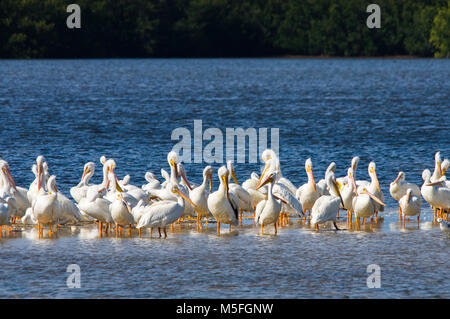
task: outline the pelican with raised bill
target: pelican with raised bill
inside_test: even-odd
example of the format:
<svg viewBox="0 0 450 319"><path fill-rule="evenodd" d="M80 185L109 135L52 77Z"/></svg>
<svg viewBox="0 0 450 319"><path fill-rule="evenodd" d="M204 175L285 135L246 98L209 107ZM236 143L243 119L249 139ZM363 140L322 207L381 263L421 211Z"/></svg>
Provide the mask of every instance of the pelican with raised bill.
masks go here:
<svg viewBox="0 0 450 319"><path fill-rule="evenodd" d="M218 175L220 183L218 190L209 195L207 200L208 208L217 222L217 235L220 236L220 227L221 223L229 224L229 232L231 232L231 225L238 225L239 213L239 204L238 200L235 195L229 192L229 171L225 166L221 166L218 171Z"/></svg>

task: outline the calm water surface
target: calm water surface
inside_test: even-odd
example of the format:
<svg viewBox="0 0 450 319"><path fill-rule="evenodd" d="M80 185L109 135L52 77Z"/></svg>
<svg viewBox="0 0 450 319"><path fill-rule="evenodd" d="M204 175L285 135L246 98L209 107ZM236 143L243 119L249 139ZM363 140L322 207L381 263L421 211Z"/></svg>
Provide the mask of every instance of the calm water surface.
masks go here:
<svg viewBox="0 0 450 319"><path fill-rule="evenodd" d="M262 235L247 221L245 226L218 238L214 223L199 233L189 225L179 226L165 240L131 237L126 232L122 238L107 237L99 239L95 227L85 226L60 229L54 238L37 239L36 230L31 228L11 233L4 232L0 244L0 297L106 297L170 298L183 297L247 298L252 297L296 298L311 297L319 298L450 297L449 264L449 238L433 223L431 208L424 202L420 230L413 221L403 230L398 223L397 206L389 194L389 184L402 169L408 181L421 184L421 171L426 168L432 169L434 153L439 149L444 157L450 157L448 122L450 115L450 60L326 59L232 59L175 60L0 61L0 105L3 124L0 128L0 156L8 161L17 185L28 187L34 177L30 169L37 155L45 156L61 190L68 195L70 187L79 182L85 161L97 162L101 154L116 159L119 178L130 173L132 184L143 185L145 171L150 170L158 175L161 167L169 169L165 157L176 141L171 141L171 132L178 127L185 127L192 132L194 119L203 120L203 128L267 127L280 129L280 154L283 172L297 187L305 182L304 162L309 156L313 160L316 179L323 178L324 171L331 161L337 162L337 175L344 175L352 157L358 154L361 159L357 174L359 179L368 179L367 164L374 159L387 206L382 218L374 228L336 232L326 228L318 234L293 219L291 226L280 228L278 236ZM68 289L66 267L73 262L81 266L81 289ZM368 289L366 269L371 263L381 266L381 289ZM259 171L262 164L236 164L237 178L244 181L252 170ZM186 164L188 175L194 182L200 182L203 164ZM98 170L92 182L99 183L101 178Z"/></svg>

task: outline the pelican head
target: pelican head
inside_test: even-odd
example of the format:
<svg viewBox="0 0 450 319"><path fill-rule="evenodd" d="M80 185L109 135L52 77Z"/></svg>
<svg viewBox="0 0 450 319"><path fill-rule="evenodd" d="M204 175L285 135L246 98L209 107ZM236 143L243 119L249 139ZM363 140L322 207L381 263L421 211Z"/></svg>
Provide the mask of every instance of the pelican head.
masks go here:
<svg viewBox="0 0 450 319"><path fill-rule="evenodd" d="M358 156L354 156L356 157L353 157L351 162L351 166L355 172L356 171L360 158Z"/></svg>
<svg viewBox="0 0 450 319"><path fill-rule="evenodd" d="M356 195L357 193L357 188L355 180L354 171L352 167L348 168L347 176L349 181L349 182L353 183L351 184L353 189Z"/></svg>
<svg viewBox="0 0 450 319"><path fill-rule="evenodd" d="M441 158L439 150L435 155L435 163L438 173L438 178L442 177L443 173L442 175L441 164Z"/></svg>
<svg viewBox="0 0 450 319"><path fill-rule="evenodd" d="M377 176L376 170L376 166L375 162L371 161L368 167L369 176L370 175L375 181L378 192L381 192L380 185Z"/></svg>
<svg viewBox="0 0 450 319"><path fill-rule="evenodd" d="M325 176L330 173L335 173L336 168L336 164L335 162L331 162L326 171Z"/></svg>
<svg viewBox="0 0 450 319"><path fill-rule="evenodd" d="M177 185L173 184L174 185L170 184L169 187L172 193L176 194L180 196L187 202L192 205L193 208L196 209L197 209L197 206L191 201L189 197L184 194L179 188Z"/></svg>
<svg viewBox="0 0 450 319"><path fill-rule="evenodd" d="M430 181L429 180L431 177L431 173L429 169L425 169L422 173L422 178L424 182Z"/></svg>
<svg viewBox="0 0 450 319"><path fill-rule="evenodd" d="M218 175L221 185L225 185L224 186L228 197L229 188L228 184L229 176L229 172L226 166L221 166L218 171Z"/></svg>
<svg viewBox="0 0 450 319"><path fill-rule="evenodd" d="M305 169L309 178L311 179L314 191L316 191L316 185L313 172L312 169L312 162L310 158L308 158L305 162Z"/></svg>
<svg viewBox="0 0 450 319"><path fill-rule="evenodd" d="M178 169L177 171L178 158L177 153L173 151L170 151L167 156L167 160L171 168L174 172L176 178L178 179Z"/></svg>
<svg viewBox="0 0 450 319"><path fill-rule="evenodd" d="M383 206L386 206L386 204L384 203L374 195L367 190L367 188L363 187L360 193L360 194L364 194L369 196L372 199L378 203Z"/></svg>
<svg viewBox="0 0 450 319"><path fill-rule="evenodd" d="M15 189L13 190L17 190L15 182L11 175L9 167L9 164L5 161L1 159L0 160L0 168L2 172L3 172L13 188Z"/></svg>
<svg viewBox="0 0 450 319"><path fill-rule="evenodd" d="M276 172L274 172L269 175L268 176L261 184L256 187L256 191L257 190L265 185L269 183L273 184L274 183L276 179L276 174L277 176Z"/></svg>
<svg viewBox="0 0 450 319"><path fill-rule="evenodd" d="M100 162L103 166L105 164L107 160L105 156L101 156L100 158Z"/></svg>
<svg viewBox="0 0 450 319"><path fill-rule="evenodd" d="M210 193L212 190L212 176L214 171L212 167L208 165L208 166L205 167L203 171L203 177L207 179L209 179Z"/></svg>
<svg viewBox="0 0 450 319"><path fill-rule="evenodd" d="M397 178L391 183L394 184L395 184L399 182L399 181L403 181L405 179L405 175L404 172L400 171L402 172L399 172Z"/></svg>
<svg viewBox="0 0 450 319"><path fill-rule="evenodd" d="M40 155L36 158L36 159L38 175L37 177L38 181L38 191L39 191L42 185L41 186L42 181L41 180L41 176L43 173L43 164L45 160L44 156Z"/></svg>
<svg viewBox="0 0 450 319"><path fill-rule="evenodd" d="M275 172L279 173L277 166L276 160L273 158L271 159L269 159L265 164L264 170L263 171L258 181L257 187L264 182L267 177L272 173Z"/></svg>
<svg viewBox="0 0 450 319"><path fill-rule="evenodd" d="M334 173L331 173L326 176L326 180L327 186L331 189L329 190L333 190L335 194L337 194L340 199L343 206L344 208L344 202L339 189L339 186L336 180Z"/></svg>
<svg viewBox="0 0 450 319"><path fill-rule="evenodd" d="M113 159L110 159L106 161L104 165L106 167L108 179L106 186L107 190L108 188L110 183L112 182L118 192L123 192L123 190L120 186L118 182L118 179L115 173L116 163Z"/></svg>
<svg viewBox="0 0 450 319"><path fill-rule="evenodd" d="M412 189L410 188L408 188L406 194L406 203L409 203L410 198L411 198L412 193Z"/></svg>
<svg viewBox="0 0 450 319"><path fill-rule="evenodd" d="M152 181L156 180L156 176L151 172L147 171L145 174L145 180L150 183L150 182L154 182Z"/></svg>
<svg viewBox="0 0 450 319"><path fill-rule="evenodd" d="M49 194L52 194L52 192L56 194L58 191L58 189L56 185L56 175L52 175L48 178L47 185L47 186Z"/></svg>
<svg viewBox="0 0 450 319"><path fill-rule="evenodd" d="M450 166L450 161L448 159L444 159L441 165L441 173L443 177Z"/></svg>
<svg viewBox="0 0 450 319"><path fill-rule="evenodd" d="M192 190L192 187L187 179L186 174L186 172L182 163L178 163L177 166L177 170L182 179L189 189L190 190Z"/></svg>
<svg viewBox="0 0 450 319"><path fill-rule="evenodd" d="M228 169L230 174L233 179L233 180L236 185L240 185L239 184L236 177L235 172L234 165L232 160L228 160L227 163L227 169Z"/></svg>
<svg viewBox="0 0 450 319"><path fill-rule="evenodd" d="M276 157L276 156L275 152L271 149L267 149L265 150L264 150L261 156L263 161L266 162L271 159L275 157Z"/></svg>
<svg viewBox="0 0 450 319"><path fill-rule="evenodd" d="M82 176L81 181L83 181L87 175L93 175L95 171L95 164L93 162L89 162L84 165L84 171Z"/></svg>

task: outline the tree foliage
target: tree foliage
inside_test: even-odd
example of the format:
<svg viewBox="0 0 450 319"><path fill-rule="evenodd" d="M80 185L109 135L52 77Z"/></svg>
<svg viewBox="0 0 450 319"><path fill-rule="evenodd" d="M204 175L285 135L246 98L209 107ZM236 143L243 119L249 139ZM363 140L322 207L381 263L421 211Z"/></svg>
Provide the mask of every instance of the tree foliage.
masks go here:
<svg viewBox="0 0 450 319"><path fill-rule="evenodd" d="M448 56L450 44L450 12L448 0L409 1L403 0L380 0L376 2L381 8L381 29L369 29L366 25L368 1L362 0L79 0L75 1L81 8L81 29L68 29L66 25L67 14L66 7L74 0L0 0L0 58L78 58L101 57L158 57L308 55L347 56L378 56L391 55Z"/></svg>

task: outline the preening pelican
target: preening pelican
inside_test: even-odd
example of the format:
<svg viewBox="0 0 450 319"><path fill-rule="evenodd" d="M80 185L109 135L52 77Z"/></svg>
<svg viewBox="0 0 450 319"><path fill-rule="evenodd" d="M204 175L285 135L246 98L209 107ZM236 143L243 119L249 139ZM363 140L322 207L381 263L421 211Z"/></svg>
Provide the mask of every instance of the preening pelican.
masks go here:
<svg viewBox="0 0 450 319"><path fill-rule="evenodd" d="M311 223L315 228L318 232L320 223L324 223L329 221L333 221L333 224L336 230L340 230L338 229L336 222L337 215L341 202L344 207L344 203L339 190L339 187L335 178L334 173L330 172L326 177L327 184L330 190L334 190L331 194L335 193L339 196L329 195L324 195L318 198L315 202L312 208L311 215Z"/></svg>
<svg viewBox="0 0 450 319"><path fill-rule="evenodd" d="M8 196L9 197L5 198L1 201L0 202L0 233L2 229L2 226L8 225L9 226L10 225L11 205L12 198Z"/></svg>
<svg viewBox="0 0 450 319"><path fill-rule="evenodd" d="M134 218L132 214L132 210L130 206L124 199L121 193L116 193L116 198L112 202L110 206L111 216L116 226L116 234L119 234L119 226L124 226L129 225L129 233L131 233L131 228L134 223Z"/></svg>
<svg viewBox="0 0 450 319"><path fill-rule="evenodd" d="M310 158L308 158L305 163L305 168L308 178L308 182L300 187L298 189L296 193L296 197L301 204L304 212L308 211L311 213L312 208L316 200L321 196L318 191L315 181L314 176L312 169L312 162Z"/></svg>
<svg viewBox="0 0 450 319"><path fill-rule="evenodd" d="M239 184L235 174L234 165L230 159L227 163L227 168L229 172L229 192L233 194L238 199L238 203L240 211L240 220L242 220L242 212L246 211L247 212L253 212L253 204L252 199L249 193L241 186ZM231 178L233 179L234 183L231 182Z"/></svg>
<svg viewBox="0 0 450 319"><path fill-rule="evenodd" d="M272 191L274 183L276 179L276 172L273 172L258 186L261 187L268 183L269 185L267 200L260 201L256 207L255 213L256 225L261 224L261 234L263 234L264 226L267 225L274 224L275 234L277 234L277 223L280 213L282 205L280 200L276 200L273 195Z"/></svg>
<svg viewBox="0 0 450 319"><path fill-rule="evenodd" d="M161 184L160 182L152 172L146 172L145 174L145 178L147 182L147 184L142 185L141 189L142 188L145 191L147 191L151 189L159 189L161 188Z"/></svg>
<svg viewBox="0 0 450 319"><path fill-rule="evenodd" d="M113 222L110 210L111 201L110 201L102 196L106 189L101 189L98 191L91 191L87 193L87 196L81 199L78 205L79 209L94 219L99 221L99 227L100 235L102 232L102 223L106 223L109 224Z"/></svg>
<svg viewBox="0 0 450 319"><path fill-rule="evenodd" d="M229 188L228 184L229 178L229 171L225 166L221 166L218 171L218 175L220 183L218 190L209 195L207 202L208 208L217 222L217 235L220 236L220 224L222 223L229 224L229 230L231 233L231 225L237 225L239 216L239 209L238 200L233 194L229 192Z"/></svg>
<svg viewBox="0 0 450 319"><path fill-rule="evenodd" d="M352 204L355 215L357 228L359 226L360 218L363 218L365 224L365 218L371 218L371 223L376 210L376 204L382 205L386 205L379 199L374 195L369 192L366 187L362 186L355 190L356 193Z"/></svg>
<svg viewBox="0 0 450 319"><path fill-rule="evenodd" d="M413 194L412 188L408 188L406 193L399 201L399 205L400 205L403 217L403 227L405 224L405 217L408 216L417 216L417 222L419 227L420 217L421 202L420 198Z"/></svg>
<svg viewBox="0 0 450 319"><path fill-rule="evenodd" d="M78 185L75 186L70 189L70 193L73 199L78 203L79 203L82 198L86 197L87 192L90 186L92 186L93 185L89 185L89 181L94 174L95 172L95 165L93 162L89 162L84 165L83 174L81 178L81 180Z"/></svg>
<svg viewBox="0 0 450 319"><path fill-rule="evenodd" d="M177 198L177 201L168 200L157 202L149 206L145 211L136 227L138 230L142 228L151 228L158 227L159 233L161 238L160 228L163 228L165 238L167 237L166 226L171 224L176 221L183 215L184 209L185 201L189 202L195 209L195 204L183 193L179 189L177 185L168 184L168 186Z"/></svg>
<svg viewBox="0 0 450 319"><path fill-rule="evenodd" d="M212 180L213 168L210 166L206 166L203 171L203 180L202 184L197 187L193 188L189 193L189 197L196 207L195 211L197 216L197 225L201 225L201 220L204 216L206 219L207 224L210 213L207 202L209 193L212 191ZM208 183L209 181L209 192L207 189Z"/></svg>
<svg viewBox="0 0 450 319"><path fill-rule="evenodd" d="M192 187L188 180L186 176L186 173L184 167L181 162L177 164L177 168L178 176L182 177L181 178L181 182L178 185L179 190L186 196L189 197L189 192L191 191ZM188 217L192 218L196 217L196 213L193 208L191 204L187 202L184 207L184 212L181 217ZM177 200L176 198L175 201Z"/></svg>

